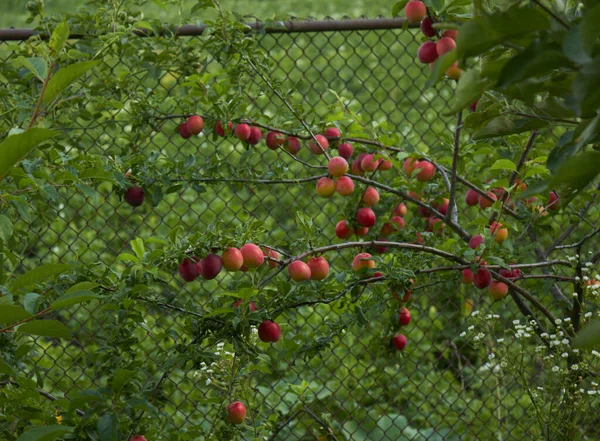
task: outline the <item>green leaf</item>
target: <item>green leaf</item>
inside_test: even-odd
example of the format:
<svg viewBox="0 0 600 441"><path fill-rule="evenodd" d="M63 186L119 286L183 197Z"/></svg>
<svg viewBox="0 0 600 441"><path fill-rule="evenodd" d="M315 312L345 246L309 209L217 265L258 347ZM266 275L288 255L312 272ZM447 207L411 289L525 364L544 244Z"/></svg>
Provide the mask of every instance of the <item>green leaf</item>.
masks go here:
<svg viewBox="0 0 600 441"><path fill-rule="evenodd" d="M73 286L67 290L65 294L67 294L78 291L85 290L90 290L95 288L100 285L98 283L92 282L87 281L85 282L81 282Z"/></svg>
<svg viewBox="0 0 600 441"><path fill-rule="evenodd" d="M491 81L481 78L480 72L474 69L472 69L463 73L456 88L454 102L451 107L444 115L452 115L457 113L464 109L480 98L482 94L487 88L491 86Z"/></svg>
<svg viewBox="0 0 600 441"><path fill-rule="evenodd" d="M581 45L584 52L590 56L593 56L594 50L598 37L600 37L600 26L597 25L600 23L600 3L594 7L586 11L583 16L583 20L580 25L581 29L580 28Z"/></svg>
<svg viewBox="0 0 600 441"><path fill-rule="evenodd" d="M42 128L31 128L19 134L9 136L0 143L0 180L5 177L9 170L39 144L58 135L60 131Z"/></svg>
<svg viewBox="0 0 600 441"><path fill-rule="evenodd" d="M580 331L576 337L573 342L573 347L578 348L587 349L591 349L600 346L600 320L595 320L594 322L590 323L587 327Z"/></svg>
<svg viewBox="0 0 600 441"><path fill-rule="evenodd" d="M63 309L71 306L89 301L98 298L98 296L90 291L86 290L80 290L82 291L77 291L66 294L60 297L51 304L51 308L54 310Z"/></svg>
<svg viewBox="0 0 600 441"><path fill-rule="evenodd" d="M16 290L25 288L36 285L49 279L55 276L63 273L71 269L71 266L66 264L45 264L47 265L42 265L21 275L10 284L11 290Z"/></svg>
<svg viewBox="0 0 600 441"><path fill-rule="evenodd" d="M74 427L59 425L47 425L43 426L37 426L30 429L26 431L19 436L16 441L54 441L60 438L64 435L73 432Z"/></svg>
<svg viewBox="0 0 600 441"><path fill-rule="evenodd" d="M137 397L129 399L127 403L129 407L145 411L157 417L160 415L156 407L151 404L146 400Z"/></svg>
<svg viewBox="0 0 600 441"><path fill-rule="evenodd" d="M65 22L63 22L56 27L51 36L49 43L50 48L55 55L56 56L61 52L65 45L68 39L70 34L70 30L68 24Z"/></svg>
<svg viewBox="0 0 600 441"><path fill-rule="evenodd" d="M12 63L17 67L23 67L27 69L35 75L39 80L43 82L47 76L49 67L47 62L44 58L38 57L33 57L27 58L20 56Z"/></svg>
<svg viewBox="0 0 600 441"><path fill-rule="evenodd" d="M13 368L9 365L2 359L0 357L0 374L4 374L12 376L16 376L17 375Z"/></svg>
<svg viewBox="0 0 600 441"><path fill-rule="evenodd" d="M131 246L139 260L142 260L145 252L145 248L143 240L140 238L136 238L130 242Z"/></svg>
<svg viewBox="0 0 600 441"><path fill-rule="evenodd" d="M581 28L580 24L574 24L562 41L562 45L563 53L571 60L576 63L581 64L589 63L592 58L586 51L582 43Z"/></svg>
<svg viewBox="0 0 600 441"><path fill-rule="evenodd" d="M549 122L537 119L518 119L514 120L506 116L500 116L490 121L481 129L473 134L473 139L477 140L520 133L527 132L547 126Z"/></svg>
<svg viewBox="0 0 600 441"><path fill-rule="evenodd" d="M13 233L13 224L11 220L9 218L4 215L0 215L0 240L6 242L9 240Z"/></svg>
<svg viewBox="0 0 600 441"><path fill-rule="evenodd" d="M491 167L490 170L507 170L514 171L516 170L516 166L512 161L505 159L501 159L496 161L495 162Z"/></svg>
<svg viewBox="0 0 600 441"><path fill-rule="evenodd" d="M561 192L561 204L564 208L577 194L591 183L600 173L600 152L594 151L589 151L567 159L558 169L553 177L551 185L553 188L561 186L567 186L566 191Z"/></svg>
<svg viewBox="0 0 600 441"><path fill-rule="evenodd" d="M94 61L86 61L66 66L60 69L53 75L48 83L46 90L43 97L43 103L49 103L54 99L64 90L89 70L99 63L100 61L96 60Z"/></svg>
<svg viewBox="0 0 600 441"><path fill-rule="evenodd" d="M24 309L32 315L36 313L38 309L38 305L43 296L37 293L30 292L25 294L23 298L23 305Z"/></svg>
<svg viewBox="0 0 600 441"><path fill-rule="evenodd" d="M23 324L18 327L17 332L27 334L47 337L71 339L71 334L68 328L61 323L55 320L35 320Z"/></svg>
<svg viewBox="0 0 600 441"><path fill-rule="evenodd" d="M405 7L409 0L401 0L397 2L396 2L392 8L392 17L395 18L399 16L403 11Z"/></svg>
<svg viewBox="0 0 600 441"><path fill-rule="evenodd" d="M31 317L32 315L20 306L16 305L4 305L0 307L0 323L12 323Z"/></svg>
<svg viewBox="0 0 600 441"><path fill-rule="evenodd" d="M140 263L140 260L135 256L129 253L122 253L117 256L117 260L122 261L130 261L136 263Z"/></svg>
<svg viewBox="0 0 600 441"><path fill-rule="evenodd" d="M457 57L457 53L453 50L443 55L437 59L434 63L430 76L425 84L425 88L431 87L437 83L444 75L448 68L456 61Z"/></svg>
<svg viewBox="0 0 600 441"><path fill-rule="evenodd" d="M97 428L98 434L100 441L119 441L119 422L117 417L113 414L104 414L98 421Z"/></svg>
<svg viewBox="0 0 600 441"><path fill-rule="evenodd" d="M129 382L135 376L135 372L130 370L124 369L118 369L114 374L111 384L111 388L114 392L118 394L127 382Z"/></svg>

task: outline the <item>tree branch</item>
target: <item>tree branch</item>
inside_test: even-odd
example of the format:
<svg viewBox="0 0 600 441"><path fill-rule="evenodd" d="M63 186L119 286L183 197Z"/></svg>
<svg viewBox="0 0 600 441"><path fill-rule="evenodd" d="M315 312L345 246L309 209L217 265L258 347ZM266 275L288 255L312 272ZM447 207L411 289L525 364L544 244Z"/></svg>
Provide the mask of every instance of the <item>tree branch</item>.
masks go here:
<svg viewBox="0 0 600 441"><path fill-rule="evenodd" d="M456 130L454 136L453 157L451 175L449 202L446 220L454 222L458 222L458 215L455 197L457 178L457 172L459 157L460 137L462 125L462 111L458 113Z"/></svg>

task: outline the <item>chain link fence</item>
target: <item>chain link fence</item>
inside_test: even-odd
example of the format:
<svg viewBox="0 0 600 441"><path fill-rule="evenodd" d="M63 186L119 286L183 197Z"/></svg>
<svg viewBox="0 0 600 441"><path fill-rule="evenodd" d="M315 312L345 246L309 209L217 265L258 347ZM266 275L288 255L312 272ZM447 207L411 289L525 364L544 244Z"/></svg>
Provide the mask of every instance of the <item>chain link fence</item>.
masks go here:
<svg viewBox="0 0 600 441"><path fill-rule="evenodd" d="M410 306L414 321L405 331L410 345L402 355L389 350L388 343L394 332L398 303L388 294L372 303L382 320L344 329L335 327L356 313L347 298L328 304L301 307L284 315L282 344L261 348L271 359L268 368L252 367L253 397L240 397L253 402L260 415L271 414L290 423L280 428L272 440L330 439L322 421L327 421L339 440L525 440L534 435L529 414L530 398L515 376L500 369L466 337L457 341L456 335L467 328L467 314L490 302L480 294L464 288L454 276L419 280ZM313 117L327 120L339 105L338 96L346 101L347 112L360 113L364 126L382 125L403 135L415 130L431 148L452 136L455 119L442 116L453 94L450 82L425 90L428 67L415 62L420 34L404 30L394 20L300 21L283 33L281 29L263 32L259 41L274 62L274 77L281 82L293 83ZM128 249L131 238L166 237L177 224L197 232L216 222L235 227L255 218L264 222L268 232L263 243L277 245L300 238L294 217L296 209L311 217L324 236L336 241L334 230L346 203L341 198L319 199L313 191L314 184L262 186L218 183L165 195L156 208L146 204L135 211L121 202L119 196L104 189L59 189L48 196L56 202L52 223L37 219L21 219L31 227L33 239L23 247L22 270L47 262L100 262L120 272L126 266L116 256ZM107 316L116 313L92 302L73 311L56 313L63 322L77 331L72 342L35 338L38 370L44 373L44 389L58 397L71 398L87 388L105 386L107 379L99 376L94 361L105 339L127 338L110 334L114 331L104 326ZM242 146L227 140L214 142L208 136L184 143L171 127L153 138L145 154L156 152L183 160L193 158L198 166L223 161L263 170L266 177L273 168L290 167L300 178L312 175L311 170L290 161L283 153L270 151L261 142L262 155L248 156ZM209 430L220 400L210 394L205 375L194 370L174 369L162 380L157 397L160 413L167 416L168 428L180 431ZM170 334L189 326L188 320L175 310L149 304L150 315L145 316L136 337L153 365L143 368L153 376L147 379L146 389L161 380L163 359L153 359L153 347L174 348L179 342ZM111 153L126 125L118 116L98 122L87 114L65 126L72 142L92 152ZM233 276L222 272L218 279L182 285L175 276L162 296L164 304L189 309L217 306L210 293L227 289ZM130 66L137 81L146 85L151 93L176 94L181 77L155 76L151 71ZM289 410L298 398L289 388L306 382L308 411L294 416ZM266 119L275 119L281 102L253 96ZM330 260L334 273L348 271L353 251L341 251ZM492 307L507 324L519 313L510 301ZM542 380L539 367L530 359L528 378L532 387ZM2 60L9 62L17 42L0 43ZM383 196L382 207L392 207L399 202L394 196ZM315 161L304 145L298 157L310 162ZM122 67L117 59L107 61L116 76ZM333 341L320 341L320 336L330 334L333 328L337 334ZM423 222L415 213L407 214L407 223ZM555 138L553 133L540 134L546 141ZM594 206L590 219L598 219L598 209ZM323 347L315 356L314 347Z"/></svg>

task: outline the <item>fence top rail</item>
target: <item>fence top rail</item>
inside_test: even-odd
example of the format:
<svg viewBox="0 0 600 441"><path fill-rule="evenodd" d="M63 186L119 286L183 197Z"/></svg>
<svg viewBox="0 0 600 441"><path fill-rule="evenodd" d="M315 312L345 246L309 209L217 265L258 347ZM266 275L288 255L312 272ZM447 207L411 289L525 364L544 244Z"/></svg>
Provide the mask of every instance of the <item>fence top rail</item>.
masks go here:
<svg viewBox="0 0 600 441"><path fill-rule="evenodd" d="M362 18L358 19L292 20L282 21L246 23L249 32L254 31L260 31L268 34L277 33L335 32L346 31L402 29L407 26L405 18ZM22 41L38 35L43 39L47 39L48 35L29 28L11 29L0 29L0 41ZM164 36L200 36L208 26L186 25L173 28L165 27L159 30L158 34ZM145 29L138 29L135 33L140 36L147 36L156 35ZM72 33L70 39L78 39L93 36L91 35ZM409 25L410 28L416 25Z"/></svg>

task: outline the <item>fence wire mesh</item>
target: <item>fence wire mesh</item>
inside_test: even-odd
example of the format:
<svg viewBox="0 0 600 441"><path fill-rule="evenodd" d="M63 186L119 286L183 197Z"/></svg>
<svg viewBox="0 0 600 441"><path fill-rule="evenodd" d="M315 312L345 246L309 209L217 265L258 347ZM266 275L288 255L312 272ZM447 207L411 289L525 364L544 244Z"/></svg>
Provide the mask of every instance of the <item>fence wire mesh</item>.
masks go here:
<svg viewBox="0 0 600 441"><path fill-rule="evenodd" d="M312 393L310 408L316 415L328 415L340 440L487 440L491 439L518 440L531 439L530 398L515 376L500 369L466 339L455 345L456 334L467 328L464 311L468 304L475 311L483 301L451 280L432 278L418 284L429 286L414 292L409 350L400 358L386 347L395 317L382 311L382 322L340 330L335 342L319 342L319 336L328 334L329 327L354 311L345 300L328 305L304 306L285 315L283 345L262 348L271 358L270 369L253 371L254 402L262 402L262 409L286 419L295 398L288 386L306 381ZM187 230L201 230L218 221L232 227L256 218L266 223L268 233L264 243L292 242L300 235L292 215L297 209L309 215L326 236L334 238L333 230L344 209L341 199L316 199L311 183L304 186L271 185L268 189L220 182L166 195L155 208L148 204L132 211L111 191L63 188L46 190L57 206L50 223L43 219L21 219L31 227L32 241L24 246L20 271L47 262L100 262L119 271L125 267L116 257L128 250L131 238L166 237L174 226L181 225ZM424 89L428 68L414 62L420 36L400 29L294 33L264 33L259 41L274 63L274 77L281 82L292 82L314 118L326 118L337 101L336 94L348 100L350 110L361 114L364 125L383 124L402 134L415 130L432 146L455 126L454 120L441 116L454 91L447 82L436 89ZM58 397L70 397L89 388L105 386L108 379L98 375L95 359L107 339L128 338L104 327L106 316L115 312L92 303L55 316L77 331L72 342L38 338L32 341L37 350L37 368L44 373L44 389ZM262 144L264 155L248 157L241 146L228 140L215 142L206 136L185 143L175 133L174 127L154 138L145 154L159 153L183 160L192 157L198 167L223 161L263 170L265 175L285 163L303 178L312 173L280 153L268 151ZM175 369L161 382L159 408L171 427L181 431L209 428L220 401L207 393L206 379L195 370ZM153 359L153 347L177 349L171 333L190 325L177 311L149 304L150 315L144 317L134 343L146 350L153 365L144 367L151 375L143 387L150 390L161 378L163 359ZM89 114L63 124L72 142L92 152L110 153L128 124L118 117L98 122ZM227 289L232 276L223 273L215 280L182 285L174 276L168 291L163 292L164 304L200 311L206 305L215 306L210 294ZM299 414L275 436L274 440L307 440L328 434L325 428L307 413ZM145 84L150 92L175 97L183 76L171 78L171 84L144 67L126 66L134 75L130 80ZM255 103L267 118L275 118L281 101L257 96ZM347 271L350 252L342 251L330 261L334 271ZM0 43L0 54L7 63L18 49L18 43ZM505 304L496 310L507 322L517 314L514 306ZM539 367L532 362L529 380L533 386L541 382ZM120 59L107 60L114 76L124 69ZM315 343L329 344L315 356L305 356ZM313 160L304 145L299 157L309 162ZM593 208L589 219L598 219L598 207ZM161 43L156 39L148 40L148 48ZM390 309L390 299L383 300L383 309ZM554 139L555 133L547 132L540 136Z"/></svg>

